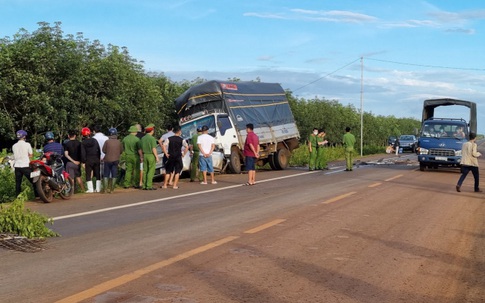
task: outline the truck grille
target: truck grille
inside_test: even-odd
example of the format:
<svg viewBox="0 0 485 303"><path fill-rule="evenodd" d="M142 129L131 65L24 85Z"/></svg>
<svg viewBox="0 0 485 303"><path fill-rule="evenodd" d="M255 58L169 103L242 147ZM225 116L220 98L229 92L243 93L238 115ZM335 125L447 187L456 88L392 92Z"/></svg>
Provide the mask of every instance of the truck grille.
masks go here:
<svg viewBox="0 0 485 303"><path fill-rule="evenodd" d="M455 156L455 151L452 149L430 149L429 154L435 156L443 156L447 157L451 156Z"/></svg>

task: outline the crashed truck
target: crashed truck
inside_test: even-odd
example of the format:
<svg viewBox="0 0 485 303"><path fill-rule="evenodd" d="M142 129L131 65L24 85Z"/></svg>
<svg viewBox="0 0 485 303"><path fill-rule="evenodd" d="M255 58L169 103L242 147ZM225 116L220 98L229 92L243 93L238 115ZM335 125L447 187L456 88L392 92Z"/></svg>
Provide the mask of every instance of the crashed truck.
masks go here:
<svg viewBox="0 0 485 303"><path fill-rule="evenodd" d="M208 126L210 135L214 137L216 147L213 155L214 169L223 172L227 170L234 173L241 173L244 161L243 149L247 133L246 124L252 123L254 127L254 132L258 135L260 144L260 157L256 165L262 166L268 163L273 170L281 170L287 168L292 150L298 147L300 135L283 88L278 83L210 81L189 88L175 100L175 105L182 131L183 138L190 139L199 127Z"/></svg>

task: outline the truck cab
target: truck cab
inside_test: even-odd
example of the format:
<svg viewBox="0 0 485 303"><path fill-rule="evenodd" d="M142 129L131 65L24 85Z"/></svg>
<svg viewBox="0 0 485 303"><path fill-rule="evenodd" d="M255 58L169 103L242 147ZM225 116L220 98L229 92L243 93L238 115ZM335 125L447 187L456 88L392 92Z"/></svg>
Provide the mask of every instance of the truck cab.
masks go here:
<svg viewBox="0 0 485 303"><path fill-rule="evenodd" d="M418 159L420 166L420 170L423 171L427 168L437 168L440 166L446 166L459 167L461 160L461 150L463 143L467 141L469 132L476 132L477 128L476 111L476 103L469 101L447 98L433 99L425 100L423 104L422 120L422 124L418 141ZM457 106L467 107L470 112L470 117L468 121L461 118L438 118L434 117L436 107L440 107ZM446 111L450 116L454 114L454 109Z"/></svg>
<svg viewBox="0 0 485 303"><path fill-rule="evenodd" d="M423 171L427 168L436 168L439 166L459 166L461 158L461 150L463 143L467 142L468 134L468 126L465 120L461 119L439 118L431 118L423 122L420 134L418 154L418 158L420 165L420 170Z"/></svg>

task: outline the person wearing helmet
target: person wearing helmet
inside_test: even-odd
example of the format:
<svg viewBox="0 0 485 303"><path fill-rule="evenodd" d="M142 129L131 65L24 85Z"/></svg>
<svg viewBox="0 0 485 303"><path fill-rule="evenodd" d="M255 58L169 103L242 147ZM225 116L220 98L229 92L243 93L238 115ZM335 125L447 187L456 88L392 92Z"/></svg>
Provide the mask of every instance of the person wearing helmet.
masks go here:
<svg viewBox="0 0 485 303"><path fill-rule="evenodd" d="M14 161L15 178L16 186L16 193L17 197L21 192L21 188L22 182L24 176L30 181L33 186L34 193L37 198L38 196L37 191L32 179L30 175L32 171L29 165L31 159L33 155L33 151L31 145L26 142L27 132L24 130L20 130L16 132L16 136L19 141L12 146Z"/></svg>
<svg viewBox="0 0 485 303"><path fill-rule="evenodd" d="M86 179L87 189L86 193L100 192L101 190L100 158L101 151L97 140L91 137L91 131L88 127L84 127L81 131L82 136L81 161L84 165L86 175ZM94 177L96 180L96 188L94 189L92 178Z"/></svg>
<svg viewBox="0 0 485 303"><path fill-rule="evenodd" d="M47 142L44 146L43 149L43 153L52 152L54 152L60 155L64 155L64 149L61 143L57 142L54 141L55 137L53 133L54 132L49 131L45 133L45 138Z"/></svg>
<svg viewBox="0 0 485 303"><path fill-rule="evenodd" d="M102 150L105 154L104 159L104 168L103 177L105 192L112 193L116 184L116 179L118 175L118 166L123 149L123 145L117 137L118 132L116 128L110 128L108 132L109 138L104 144Z"/></svg>

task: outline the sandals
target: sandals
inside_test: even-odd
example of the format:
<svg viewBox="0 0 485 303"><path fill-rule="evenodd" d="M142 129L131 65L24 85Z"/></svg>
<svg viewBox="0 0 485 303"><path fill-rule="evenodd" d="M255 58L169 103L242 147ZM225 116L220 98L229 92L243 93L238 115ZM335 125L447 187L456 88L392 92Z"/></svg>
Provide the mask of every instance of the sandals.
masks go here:
<svg viewBox="0 0 485 303"><path fill-rule="evenodd" d="M247 186L252 186L256 184L257 183L252 183L246 182L246 183L242 185Z"/></svg>

